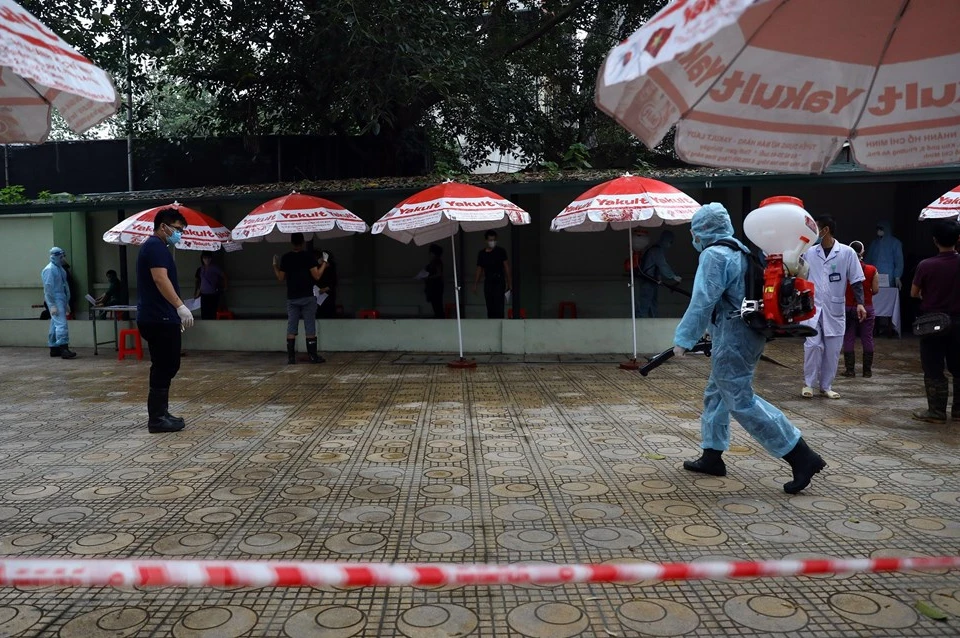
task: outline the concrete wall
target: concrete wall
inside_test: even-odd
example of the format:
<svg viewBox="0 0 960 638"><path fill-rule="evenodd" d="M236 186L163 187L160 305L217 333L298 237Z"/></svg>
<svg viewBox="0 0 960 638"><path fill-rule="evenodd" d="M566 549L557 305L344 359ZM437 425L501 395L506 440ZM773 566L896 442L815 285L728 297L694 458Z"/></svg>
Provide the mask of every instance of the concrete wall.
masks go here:
<svg viewBox="0 0 960 638"><path fill-rule="evenodd" d="M0 218L0 318L38 317L41 310L32 309L30 305L43 303L42 283L40 273L49 260L48 253L54 242L52 219L50 214L11 216Z"/></svg>
<svg viewBox="0 0 960 638"><path fill-rule="evenodd" d="M632 349L629 319L531 320L482 320L464 320L462 328L466 353L495 353L518 354L559 353L583 354L600 353L629 353ZM456 352L458 348L456 324L453 320L349 320L322 320L318 325L320 348L325 351ZM282 351L285 346L285 320L245 320L241 321L197 321L195 326L184 333L184 349L228 351ZM48 322L37 320L0 320L0 346L45 347ZM671 346L676 319L648 319L637 322L638 352L647 353L660 351ZM93 348L92 321L70 321L70 342L72 347ZM99 343L113 338L113 321L97 321ZM101 346L101 353L111 357L114 352L112 345ZM121 328L133 325L122 321ZM303 349L302 334L298 346Z"/></svg>

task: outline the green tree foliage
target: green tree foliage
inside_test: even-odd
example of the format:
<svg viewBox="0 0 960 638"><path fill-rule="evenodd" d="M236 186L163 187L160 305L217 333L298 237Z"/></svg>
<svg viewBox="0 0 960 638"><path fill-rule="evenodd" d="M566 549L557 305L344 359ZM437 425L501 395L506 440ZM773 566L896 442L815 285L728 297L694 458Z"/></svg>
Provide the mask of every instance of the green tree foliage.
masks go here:
<svg viewBox="0 0 960 638"><path fill-rule="evenodd" d="M480 163L492 149L517 152L532 166L544 160L564 164L564 155L577 143L589 149L591 164L632 167L648 155L639 143L593 106L594 81L606 52L664 4L666 0L429 0L163 0L25 0L24 6L115 77L118 88L125 93L128 66L124 43L129 35L137 135L161 136L295 134L378 134L387 145L400 148L421 131L445 159L458 147L468 166ZM124 114L112 121L115 134L124 133Z"/></svg>

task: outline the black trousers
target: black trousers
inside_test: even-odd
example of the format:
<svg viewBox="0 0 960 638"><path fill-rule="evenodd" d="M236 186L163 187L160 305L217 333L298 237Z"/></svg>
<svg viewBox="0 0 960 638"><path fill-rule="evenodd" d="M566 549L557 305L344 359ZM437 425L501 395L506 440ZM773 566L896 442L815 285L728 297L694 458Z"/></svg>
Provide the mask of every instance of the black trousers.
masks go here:
<svg viewBox="0 0 960 638"><path fill-rule="evenodd" d="M147 341L151 362L149 388L161 390L168 390L172 380L180 369L182 336L180 324L138 322L138 328L142 338Z"/></svg>
<svg viewBox="0 0 960 638"><path fill-rule="evenodd" d="M921 365L924 373L924 377L936 381L945 380L944 368L948 370L955 380L960 379L960 317L953 317L950 331L946 335L927 336L920 338L920 349Z"/></svg>
<svg viewBox="0 0 960 638"><path fill-rule="evenodd" d="M486 278L484 281L484 293L487 311L487 318L503 319L505 315L504 311L506 286L503 278Z"/></svg>
<svg viewBox="0 0 960 638"><path fill-rule="evenodd" d="M427 300L432 304L433 314L435 319L441 319L445 318L445 312L442 295Z"/></svg>
<svg viewBox="0 0 960 638"><path fill-rule="evenodd" d="M208 294L201 294L201 320L216 320L216 314L219 308L220 293L212 293Z"/></svg>

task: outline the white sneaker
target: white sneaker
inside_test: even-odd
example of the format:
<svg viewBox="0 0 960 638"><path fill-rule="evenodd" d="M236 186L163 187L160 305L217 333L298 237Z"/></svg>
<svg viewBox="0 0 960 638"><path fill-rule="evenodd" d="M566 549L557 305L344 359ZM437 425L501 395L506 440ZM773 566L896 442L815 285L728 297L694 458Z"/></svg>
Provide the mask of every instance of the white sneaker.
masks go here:
<svg viewBox="0 0 960 638"><path fill-rule="evenodd" d="M821 395L829 399L840 399L842 395L832 390L821 390Z"/></svg>
<svg viewBox="0 0 960 638"><path fill-rule="evenodd" d="M806 386L802 389L801 396L804 398L812 398L813 396L813 390L810 386Z"/></svg>

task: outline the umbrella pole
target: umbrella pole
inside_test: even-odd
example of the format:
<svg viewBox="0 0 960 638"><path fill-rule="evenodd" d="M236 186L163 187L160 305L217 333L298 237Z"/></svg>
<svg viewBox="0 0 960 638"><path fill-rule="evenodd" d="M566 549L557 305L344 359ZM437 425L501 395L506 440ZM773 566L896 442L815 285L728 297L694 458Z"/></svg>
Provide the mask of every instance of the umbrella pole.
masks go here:
<svg viewBox="0 0 960 638"><path fill-rule="evenodd" d="M473 360L467 360L464 358L462 334L460 304L459 285L457 270L456 243L455 240L457 234L453 234L451 238L452 257L454 280L455 302L459 349L459 359L448 363L448 366L454 368L475 368L477 363Z"/></svg>
<svg viewBox="0 0 960 638"><path fill-rule="evenodd" d="M631 328L633 348L633 354L631 359L620 364L620 369L631 370L638 370L640 366L637 361L636 313L635 296L635 283L633 263L632 226L628 228L627 236L628 238L628 260L630 275L630 290Z"/></svg>

